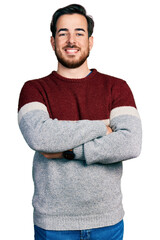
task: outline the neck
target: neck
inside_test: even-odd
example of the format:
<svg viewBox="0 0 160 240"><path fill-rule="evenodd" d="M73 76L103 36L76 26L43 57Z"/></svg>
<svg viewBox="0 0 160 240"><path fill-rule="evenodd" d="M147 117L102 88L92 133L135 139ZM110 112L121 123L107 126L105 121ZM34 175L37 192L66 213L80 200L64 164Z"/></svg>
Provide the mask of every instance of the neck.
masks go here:
<svg viewBox="0 0 160 240"><path fill-rule="evenodd" d="M88 67L87 61L79 67L77 68L72 68L74 69L67 68L62 65L58 62L58 66L57 73L62 76L68 78L74 79L78 79L86 77L90 72L89 68Z"/></svg>

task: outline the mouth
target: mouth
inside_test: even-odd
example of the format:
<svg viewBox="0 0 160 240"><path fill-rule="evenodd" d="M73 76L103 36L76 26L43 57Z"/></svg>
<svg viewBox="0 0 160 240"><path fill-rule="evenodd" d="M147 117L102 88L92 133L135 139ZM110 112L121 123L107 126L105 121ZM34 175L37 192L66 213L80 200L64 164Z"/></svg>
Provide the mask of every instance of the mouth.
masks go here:
<svg viewBox="0 0 160 240"><path fill-rule="evenodd" d="M65 48L65 52L69 55L74 55L78 53L79 51L79 49L75 48Z"/></svg>

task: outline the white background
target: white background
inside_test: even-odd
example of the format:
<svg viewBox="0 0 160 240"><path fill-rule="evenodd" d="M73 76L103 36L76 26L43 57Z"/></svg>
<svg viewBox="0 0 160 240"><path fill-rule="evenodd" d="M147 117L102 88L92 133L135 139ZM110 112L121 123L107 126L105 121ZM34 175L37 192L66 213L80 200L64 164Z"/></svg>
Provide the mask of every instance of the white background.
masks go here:
<svg viewBox="0 0 160 240"><path fill-rule="evenodd" d="M29 149L22 136L19 130L17 122L17 109L19 93L24 82L31 79L42 77L57 69L57 62L50 44L50 34L49 26L52 15L57 8L73 3L78 3L84 5L88 13L94 17L95 22L94 37L94 46L89 59L89 68L96 68L101 72L125 79L128 83L133 91L138 109L141 116L143 127L143 146L141 155L136 159L124 162L124 172L122 181L123 201L126 214L124 219L125 223L125 231L124 240L139 240L160 239L159 223L160 207L160 150L159 130L160 118L159 106L160 102L160 46L159 25L160 21L159 6L158 0L114 0L90 1L82 0L73 2L66 0L42 0L13 0L1 1L0 12L0 59L1 57L0 84L1 121L0 128L1 137L0 198L0 205L1 229L0 234L3 240L15 239L18 240L33 240L33 234L32 207L31 202L33 193L32 170L32 165L33 151Z"/></svg>

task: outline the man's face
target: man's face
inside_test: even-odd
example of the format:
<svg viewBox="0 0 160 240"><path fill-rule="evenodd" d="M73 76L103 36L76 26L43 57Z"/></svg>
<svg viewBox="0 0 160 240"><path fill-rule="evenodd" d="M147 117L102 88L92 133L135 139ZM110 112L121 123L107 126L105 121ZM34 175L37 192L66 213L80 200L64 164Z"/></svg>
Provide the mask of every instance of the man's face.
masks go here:
<svg viewBox="0 0 160 240"><path fill-rule="evenodd" d="M70 68L76 68L82 65L87 59L89 55L89 53L93 45L93 37L88 38L88 26L86 18L82 15L78 14L68 14L60 16L58 20L56 25L57 29L55 39L52 36L51 41L51 43L56 55L59 62L61 64L65 67Z"/></svg>

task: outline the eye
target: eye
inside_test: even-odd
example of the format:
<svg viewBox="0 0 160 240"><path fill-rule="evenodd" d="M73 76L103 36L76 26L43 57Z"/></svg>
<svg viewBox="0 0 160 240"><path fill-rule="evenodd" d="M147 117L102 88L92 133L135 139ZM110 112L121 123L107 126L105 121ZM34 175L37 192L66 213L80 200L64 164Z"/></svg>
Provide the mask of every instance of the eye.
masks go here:
<svg viewBox="0 0 160 240"><path fill-rule="evenodd" d="M75 34L78 36L84 36L84 34L80 33Z"/></svg>
<svg viewBox="0 0 160 240"><path fill-rule="evenodd" d="M66 34L68 33L61 33L60 32L59 37L64 36L68 35Z"/></svg>

